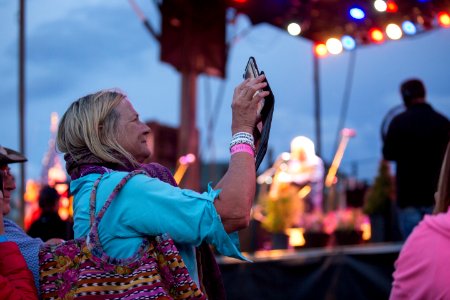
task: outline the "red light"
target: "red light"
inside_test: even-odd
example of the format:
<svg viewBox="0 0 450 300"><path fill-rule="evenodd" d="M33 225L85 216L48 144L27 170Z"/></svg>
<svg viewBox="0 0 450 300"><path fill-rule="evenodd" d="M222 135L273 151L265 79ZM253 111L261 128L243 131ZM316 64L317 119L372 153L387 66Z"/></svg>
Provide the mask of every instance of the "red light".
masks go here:
<svg viewBox="0 0 450 300"><path fill-rule="evenodd" d="M383 32L380 29L374 28L369 31L369 35L371 40L376 43L380 43L383 42L384 38Z"/></svg>
<svg viewBox="0 0 450 300"><path fill-rule="evenodd" d="M398 11L398 5L393 1L387 1L387 6L386 11L392 13L394 13Z"/></svg>
<svg viewBox="0 0 450 300"><path fill-rule="evenodd" d="M445 27L450 27L450 15L448 13L444 12L440 12L439 14L438 12L438 21L440 25L440 26Z"/></svg>
<svg viewBox="0 0 450 300"><path fill-rule="evenodd" d="M237 3L242 4L247 2L247 0L233 0L233 2Z"/></svg>
<svg viewBox="0 0 450 300"><path fill-rule="evenodd" d="M326 55L328 51L326 45L323 43L319 43L321 44L317 44L314 49L315 54L319 57L322 57Z"/></svg>

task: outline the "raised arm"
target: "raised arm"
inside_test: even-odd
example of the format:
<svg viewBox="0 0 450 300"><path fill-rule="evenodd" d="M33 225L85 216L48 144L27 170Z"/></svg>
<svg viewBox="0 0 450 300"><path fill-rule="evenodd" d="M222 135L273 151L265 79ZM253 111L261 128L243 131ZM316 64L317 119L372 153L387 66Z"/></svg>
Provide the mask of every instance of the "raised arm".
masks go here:
<svg viewBox="0 0 450 300"><path fill-rule="evenodd" d="M215 188L222 189L218 199L214 202L217 210L220 215L226 231L231 232L247 227L250 220L250 211L255 194L256 182L255 157L249 153L245 152L237 152L231 156L229 167L226 173ZM257 122L257 106L260 101L270 93L266 91L256 92L266 86L264 79L264 74L254 79L247 79L235 88L233 97L232 108L232 133L233 135L239 132L244 132L252 134Z"/></svg>

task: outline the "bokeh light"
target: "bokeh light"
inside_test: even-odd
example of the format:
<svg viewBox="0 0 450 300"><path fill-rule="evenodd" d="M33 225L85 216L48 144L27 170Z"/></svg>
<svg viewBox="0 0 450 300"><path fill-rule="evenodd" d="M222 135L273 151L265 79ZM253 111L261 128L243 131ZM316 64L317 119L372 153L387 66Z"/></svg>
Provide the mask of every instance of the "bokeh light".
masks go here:
<svg viewBox="0 0 450 300"><path fill-rule="evenodd" d="M346 35L341 38L342 45L345 50L351 50L355 49L356 45L355 39L353 37Z"/></svg>
<svg viewBox="0 0 450 300"><path fill-rule="evenodd" d="M342 44L340 40L336 38L331 38L327 40L326 45L328 52L332 54L338 54L342 52L343 48Z"/></svg>
<svg viewBox="0 0 450 300"><path fill-rule="evenodd" d="M409 21L404 21L402 24L402 28L406 35L412 35L416 34L417 30L416 27L413 22Z"/></svg>
<svg viewBox="0 0 450 300"><path fill-rule="evenodd" d="M440 12L439 14L438 12L438 22L440 26L445 27L450 27L450 15L448 13L444 12Z"/></svg>
<svg viewBox="0 0 450 300"><path fill-rule="evenodd" d="M316 45L314 50L316 55L319 57L321 57L325 56L328 52L326 45L322 43Z"/></svg>
<svg viewBox="0 0 450 300"><path fill-rule="evenodd" d="M372 41L376 43L380 43L384 41L384 36L383 32L379 29L378 28L374 28L369 31L369 36L371 40Z"/></svg>
<svg viewBox="0 0 450 300"><path fill-rule="evenodd" d="M352 7L349 11L350 16L354 18L355 19L360 20L364 18L365 17L365 13L361 8L354 6L356 7Z"/></svg>
<svg viewBox="0 0 450 300"><path fill-rule="evenodd" d="M385 12L387 9L387 5L385 1L381 0L376 0L374 3L374 7L377 11L381 12Z"/></svg>
<svg viewBox="0 0 450 300"><path fill-rule="evenodd" d="M390 23L392 24L388 24L386 28L386 34L389 38L393 40L397 40L401 38L403 35L403 33L400 27L396 24Z"/></svg>
<svg viewBox="0 0 450 300"><path fill-rule="evenodd" d="M287 30L290 35L294 36L298 36L301 32L301 26L298 24L294 22L292 22L287 26Z"/></svg>
<svg viewBox="0 0 450 300"><path fill-rule="evenodd" d="M394 1L390 0L386 2L387 6L387 7L386 11L390 13L396 13L398 10L398 6Z"/></svg>

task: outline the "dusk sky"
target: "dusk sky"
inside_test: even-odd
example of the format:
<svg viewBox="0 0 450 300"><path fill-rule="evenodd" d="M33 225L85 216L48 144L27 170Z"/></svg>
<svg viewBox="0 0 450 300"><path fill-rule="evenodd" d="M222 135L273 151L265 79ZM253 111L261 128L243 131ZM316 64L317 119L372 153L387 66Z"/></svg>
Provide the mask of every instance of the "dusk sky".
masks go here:
<svg viewBox="0 0 450 300"><path fill-rule="evenodd" d="M82 96L100 89L117 87L126 92L144 121L154 120L173 127L179 124L181 77L171 65L160 62L160 46L142 24L126 0L81 0L77 1L31 0L27 2L26 15L27 60L26 71L26 154L29 160L26 166L27 178L38 179L41 172L41 162L48 148L50 114L55 111L61 116L71 102ZM249 31L232 45L227 62L227 77L224 81L218 78L199 76L197 122L200 132L202 157L206 159L229 160L228 146L231 136L231 100L234 87L240 83L245 65L249 56L255 56L259 66L267 75L276 98L276 103L269 146L276 155L289 150L290 141L296 136L303 135L315 140L312 45L310 41L289 35L284 31L266 24L253 26L244 15L228 30L230 34ZM381 155L380 124L387 112L402 101L398 92L400 82L411 77L422 78L427 87L429 103L446 116L450 118L450 29L438 29L413 37L377 45L361 47L356 50L356 65L345 127L354 128L357 134L349 143L342 164L342 171L351 172L352 162L358 162L358 178L371 181L375 175ZM19 149L18 90L18 1L0 0L0 78L0 107L2 125L0 129L0 144L13 149ZM320 59L322 109L322 145L323 159L331 163L350 54L345 53ZM222 96L223 100L219 110L215 112L214 154L207 150L206 139L208 109ZM155 29L160 30L160 15L153 1L137 1ZM218 96L222 84L226 85L224 95ZM268 164L263 162L261 170ZM13 170L18 175L17 166Z"/></svg>

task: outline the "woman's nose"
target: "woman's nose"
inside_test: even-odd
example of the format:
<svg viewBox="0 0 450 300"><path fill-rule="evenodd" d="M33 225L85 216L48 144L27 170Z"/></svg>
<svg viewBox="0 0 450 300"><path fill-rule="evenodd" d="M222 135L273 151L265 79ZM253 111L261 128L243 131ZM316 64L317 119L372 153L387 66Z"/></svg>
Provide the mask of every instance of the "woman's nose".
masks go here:
<svg viewBox="0 0 450 300"><path fill-rule="evenodd" d="M147 135L151 133L151 128L144 123L143 124L144 128L143 133L145 135Z"/></svg>

